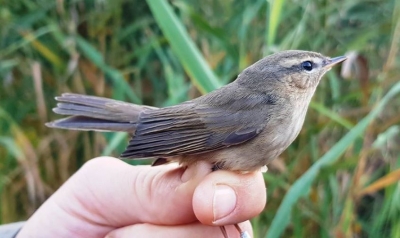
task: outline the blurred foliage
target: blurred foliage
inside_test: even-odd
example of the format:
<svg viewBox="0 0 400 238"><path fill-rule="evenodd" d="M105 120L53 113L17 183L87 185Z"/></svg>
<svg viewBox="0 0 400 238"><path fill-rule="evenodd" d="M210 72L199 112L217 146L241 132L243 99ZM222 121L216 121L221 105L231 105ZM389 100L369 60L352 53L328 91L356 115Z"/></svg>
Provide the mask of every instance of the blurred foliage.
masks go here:
<svg viewBox="0 0 400 238"><path fill-rule="evenodd" d="M300 49L317 51L329 56L354 55L346 64L331 71L320 84L299 137L280 158L269 165L270 171L264 175L268 190L268 203L265 211L252 221L256 237L400 237L400 101L398 97L400 73L400 2L395 0L342 0L283 0L219 1L205 0L139 1L117 0L54 1L0 0L0 196L0 224L25 219L87 160L102 154L118 155L124 148L128 136L120 133L87 133L49 129L43 126L45 122L57 118L51 112L54 103L53 97L64 92L84 93L157 106L172 105L198 96L233 80L240 71L265 55L287 49Z"/></svg>

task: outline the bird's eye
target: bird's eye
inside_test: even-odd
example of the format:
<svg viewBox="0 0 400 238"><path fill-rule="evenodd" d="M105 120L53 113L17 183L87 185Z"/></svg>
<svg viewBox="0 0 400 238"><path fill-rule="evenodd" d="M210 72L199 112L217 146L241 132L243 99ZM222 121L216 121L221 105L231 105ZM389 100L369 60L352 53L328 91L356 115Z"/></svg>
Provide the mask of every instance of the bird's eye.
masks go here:
<svg viewBox="0 0 400 238"><path fill-rule="evenodd" d="M306 70L307 71L311 71L313 69L313 65L311 61L304 61L306 62L302 62L301 65L302 69Z"/></svg>

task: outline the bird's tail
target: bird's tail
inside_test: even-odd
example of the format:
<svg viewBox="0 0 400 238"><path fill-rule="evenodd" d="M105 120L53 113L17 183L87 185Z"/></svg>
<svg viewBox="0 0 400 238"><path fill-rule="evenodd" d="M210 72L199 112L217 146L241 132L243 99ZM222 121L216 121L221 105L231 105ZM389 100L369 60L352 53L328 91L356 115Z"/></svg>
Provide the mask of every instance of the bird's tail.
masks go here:
<svg viewBox="0 0 400 238"><path fill-rule="evenodd" d="M69 116L69 117L46 123L46 126L54 128L58 128L76 130L110 131L121 131L133 133L135 132L137 121L141 112L145 110L151 110L156 108L146 106L142 106L106 98L82 95L77 94L65 93L55 99L58 101L57 107L53 109L54 112L61 115Z"/></svg>

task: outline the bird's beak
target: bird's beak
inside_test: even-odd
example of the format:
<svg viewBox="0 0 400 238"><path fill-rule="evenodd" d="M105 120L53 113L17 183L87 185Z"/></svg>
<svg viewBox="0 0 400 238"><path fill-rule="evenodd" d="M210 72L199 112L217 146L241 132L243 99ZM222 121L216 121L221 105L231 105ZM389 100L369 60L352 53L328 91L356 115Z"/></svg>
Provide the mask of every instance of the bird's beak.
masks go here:
<svg viewBox="0 0 400 238"><path fill-rule="evenodd" d="M345 56L340 56L338 57L332 58L327 61L324 66L324 67L329 68L330 68L337 64L342 62L348 58Z"/></svg>

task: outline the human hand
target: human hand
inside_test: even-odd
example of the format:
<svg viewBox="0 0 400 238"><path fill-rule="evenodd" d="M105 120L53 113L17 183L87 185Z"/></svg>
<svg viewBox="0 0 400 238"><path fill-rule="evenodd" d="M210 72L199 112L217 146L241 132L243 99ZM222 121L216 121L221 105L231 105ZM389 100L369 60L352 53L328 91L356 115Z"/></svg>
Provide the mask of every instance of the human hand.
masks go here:
<svg viewBox="0 0 400 238"><path fill-rule="evenodd" d="M101 157L89 161L41 206L26 223L17 237L175 237L223 237L219 227L240 222L240 227L252 234L251 225L247 220L259 214L265 206L266 200L266 191L261 172L242 174L226 171L217 171L210 173L212 166L202 161L187 169L180 168L175 164L154 167L146 166L131 166L115 158ZM239 237L239 232L231 225L226 227L229 237Z"/></svg>

